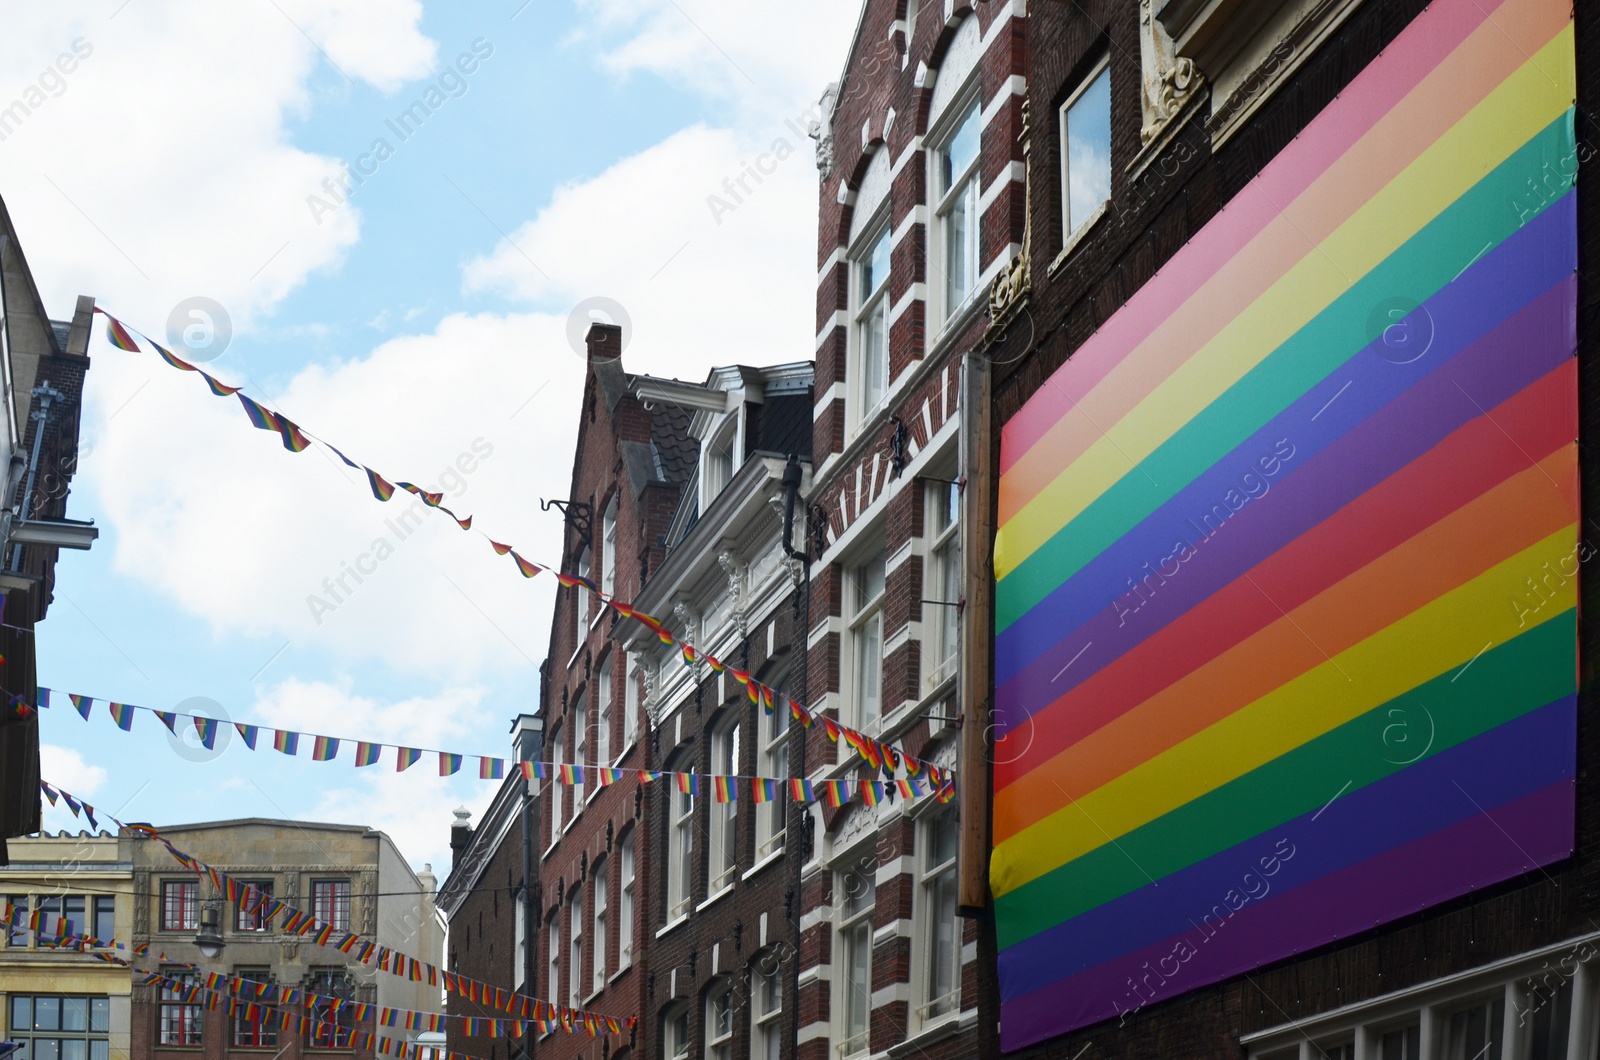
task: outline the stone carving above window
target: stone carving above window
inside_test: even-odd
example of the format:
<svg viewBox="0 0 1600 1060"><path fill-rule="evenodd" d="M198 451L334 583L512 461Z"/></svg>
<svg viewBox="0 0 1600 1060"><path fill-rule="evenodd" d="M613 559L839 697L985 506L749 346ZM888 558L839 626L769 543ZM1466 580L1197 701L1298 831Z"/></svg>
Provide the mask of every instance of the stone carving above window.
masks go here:
<svg viewBox="0 0 1600 1060"><path fill-rule="evenodd" d="M1192 58L1179 55L1172 38L1152 9L1162 0L1140 0L1141 99L1142 109L1141 142L1147 147L1156 141L1173 121L1179 117L1198 94L1204 83L1204 78Z"/></svg>

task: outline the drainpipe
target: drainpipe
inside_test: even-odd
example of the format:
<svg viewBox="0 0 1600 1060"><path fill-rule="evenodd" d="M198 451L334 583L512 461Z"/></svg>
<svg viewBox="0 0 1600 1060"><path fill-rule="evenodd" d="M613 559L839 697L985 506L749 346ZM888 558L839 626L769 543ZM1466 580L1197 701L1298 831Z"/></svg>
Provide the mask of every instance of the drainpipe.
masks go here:
<svg viewBox="0 0 1600 1060"><path fill-rule="evenodd" d="M36 424L25 486L20 507L20 520L25 521L29 518L33 505L33 495L42 440L47 425L52 403L66 401L66 394L50 387L46 381L33 389L32 396L39 399L40 407L29 415ZM13 548L9 570L19 570L23 545L17 544Z"/></svg>
<svg viewBox="0 0 1600 1060"><path fill-rule="evenodd" d="M808 703L810 587L810 556L792 545L795 511L803 476L796 454L791 454L784 468L782 479L784 502L782 545L785 556L802 563L802 579L794 604L794 613L799 629L799 680L796 694L801 703ZM792 850L793 930L793 952L784 989L788 999L786 1015L789 1023L790 1056L798 1055L798 1035L800 1020L798 998L801 947L802 893L802 869L806 858L799 847L801 831L798 826L810 811L803 807L791 807L792 827L786 829L786 846ZM806 729L790 725L789 732L794 751L790 757L792 776L806 777Z"/></svg>

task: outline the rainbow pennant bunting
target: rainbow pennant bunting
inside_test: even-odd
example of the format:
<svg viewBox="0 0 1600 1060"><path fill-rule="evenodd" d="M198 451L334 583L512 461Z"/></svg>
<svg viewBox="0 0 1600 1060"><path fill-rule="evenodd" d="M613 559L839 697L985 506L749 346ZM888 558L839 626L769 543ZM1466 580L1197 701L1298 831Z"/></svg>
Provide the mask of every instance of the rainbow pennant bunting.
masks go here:
<svg viewBox="0 0 1600 1060"><path fill-rule="evenodd" d="M292 731L279 729L275 731L273 743L274 749L284 754L293 756L297 754L299 733Z"/></svg>
<svg viewBox="0 0 1600 1060"><path fill-rule="evenodd" d="M370 489L375 499L381 502L387 502L393 497L396 487L379 473L364 466L360 468L367 477Z"/></svg>
<svg viewBox="0 0 1600 1060"><path fill-rule="evenodd" d="M119 728L126 732L131 730L134 710L130 705L114 702L108 702L109 712L115 723Z"/></svg>
<svg viewBox="0 0 1600 1060"><path fill-rule="evenodd" d="M326 946L330 940L334 929L332 925L327 923L320 923L312 936L312 941L319 946Z"/></svg>
<svg viewBox="0 0 1600 1060"><path fill-rule="evenodd" d="M479 779L501 779L504 774L505 763L503 759L487 757L479 757L480 764Z"/></svg>
<svg viewBox="0 0 1600 1060"><path fill-rule="evenodd" d="M1529 578L1575 561L1578 537L1575 163L1575 48L1569 0L1435 0L1052 375L1002 429L995 556L995 755L991 878L999 956L1002 1048L1012 1051L1333 942L1568 857L1574 847L1577 638L1575 581L1565 577L1530 595ZM1260 899L1235 903L1244 868L1271 882ZM1177 962L1181 975L1148 975Z"/></svg>
<svg viewBox="0 0 1600 1060"><path fill-rule="evenodd" d="M756 778L751 781L752 789L752 802L758 804L773 802L777 796L777 781L773 779L761 778Z"/></svg>
<svg viewBox="0 0 1600 1060"><path fill-rule="evenodd" d="M494 551L498 554L504 556L512 551L512 546L500 543L490 539L489 542Z"/></svg>
<svg viewBox="0 0 1600 1060"><path fill-rule="evenodd" d="M453 776L460 769L463 757L461 754L441 751L438 755L439 761L439 776Z"/></svg>
<svg viewBox="0 0 1600 1060"><path fill-rule="evenodd" d="M140 352L140 348L135 342L121 323L102 310L95 310L102 313L107 317L106 328L106 336L111 345L120 350L127 352Z"/></svg>
<svg viewBox="0 0 1600 1060"><path fill-rule="evenodd" d="M693 773L677 772L675 776L679 792L696 798L699 793L699 776Z"/></svg>
<svg viewBox="0 0 1600 1060"><path fill-rule="evenodd" d="M884 786L881 781L869 780L859 781L859 787L864 804L870 807L876 807L882 801L884 793Z"/></svg>
<svg viewBox="0 0 1600 1060"><path fill-rule="evenodd" d="M82 716L85 721L89 720L93 699L91 697L74 694L69 694L69 699L78 713Z"/></svg>
<svg viewBox="0 0 1600 1060"><path fill-rule="evenodd" d="M248 748L253 751L256 747L256 743L259 733L259 726L235 722L235 727Z"/></svg>
<svg viewBox="0 0 1600 1060"><path fill-rule="evenodd" d="M737 785L732 777L721 775L716 775L712 777L713 800L718 803L728 803L737 800Z"/></svg>
<svg viewBox="0 0 1600 1060"><path fill-rule="evenodd" d="M513 550L510 554L519 572L526 578L534 578L543 568L526 560Z"/></svg>
<svg viewBox="0 0 1600 1060"><path fill-rule="evenodd" d="M840 808L850 797L848 782L841 780L830 780L821 782L825 801L827 805L833 808Z"/></svg>
<svg viewBox="0 0 1600 1060"><path fill-rule="evenodd" d="M198 369L194 369L203 379L213 394L219 397L227 397L238 393L242 387L226 385L207 373Z"/></svg>
<svg viewBox="0 0 1600 1060"><path fill-rule="evenodd" d="M558 766L559 779L562 784L569 785L581 785L585 783L584 767L578 765L563 763Z"/></svg>
<svg viewBox="0 0 1600 1060"><path fill-rule="evenodd" d="M403 772L420 760L422 751L415 748L397 747L397 772Z"/></svg>
<svg viewBox="0 0 1600 1060"><path fill-rule="evenodd" d="M337 756L341 740L337 738L318 735L314 737L312 756L312 760L321 762L334 760Z"/></svg>
<svg viewBox="0 0 1600 1060"><path fill-rule="evenodd" d="M218 728L218 721L212 718L194 717L192 720L197 734L203 746L209 750L214 749Z"/></svg>
<svg viewBox="0 0 1600 1060"><path fill-rule="evenodd" d="M809 780L798 778L790 778L789 783L791 797L798 802L809 804L815 801L813 782Z"/></svg>
<svg viewBox="0 0 1600 1060"><path fill-rule="evenodd" d="M384 745L380 743L375 743L363 741L358 741L356 750L354 763L356 767L363 767L377 763Z"/></svg>
<svg viewBox="0 0 1600 1060"><path fill-rule="evenodd" d="M154 710L152 711L173 735L177 735L176 725L177 723L177 714L173 712Z"/></svg>

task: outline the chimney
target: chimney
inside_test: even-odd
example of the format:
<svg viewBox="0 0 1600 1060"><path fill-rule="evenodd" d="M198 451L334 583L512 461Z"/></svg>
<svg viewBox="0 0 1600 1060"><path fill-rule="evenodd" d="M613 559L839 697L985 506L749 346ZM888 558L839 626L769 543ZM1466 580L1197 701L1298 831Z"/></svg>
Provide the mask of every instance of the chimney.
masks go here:
<svg viewBox="0 0 1600 1060"><path fill-rule="evenodd" d="M455 820L451 829L452 871L459 865L462 856L471 842L473 831L469 823L471 812L464 806L460 806L453 813Z"/></svg>
<svg viewBox="0 0 1600 1060"><path fill-rule="evenodd" d="M533 761L539 758L543 743L543 719L536 715L522 713L512 720L511 733L514 756L517 762Z"/></svg>
<svg viewBox="0 0 1600 1060"><path fill-rule="evenodd" d="M595 322L590 324L585 340L588 358L591 362L614 361L619 360L622 354L622 329L618 325Z"/></svg>

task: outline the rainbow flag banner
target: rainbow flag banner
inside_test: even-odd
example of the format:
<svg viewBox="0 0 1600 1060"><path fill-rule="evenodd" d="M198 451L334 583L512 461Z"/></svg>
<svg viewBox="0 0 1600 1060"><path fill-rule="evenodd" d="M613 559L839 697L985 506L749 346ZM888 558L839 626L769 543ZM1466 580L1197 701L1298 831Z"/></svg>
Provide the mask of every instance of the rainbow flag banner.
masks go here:
<svg viewBox="0 0 1600 1060"><path fill-rule="evenodd" d="M996 546L996 735L991 879L999 947L1002 1045L1008 1052L1243 973L1568 857L1574 845L1577 566L1593 552L1578 542L1574 45L1571 0L1437 0L1067 361L1003 427Z"/></svg>

